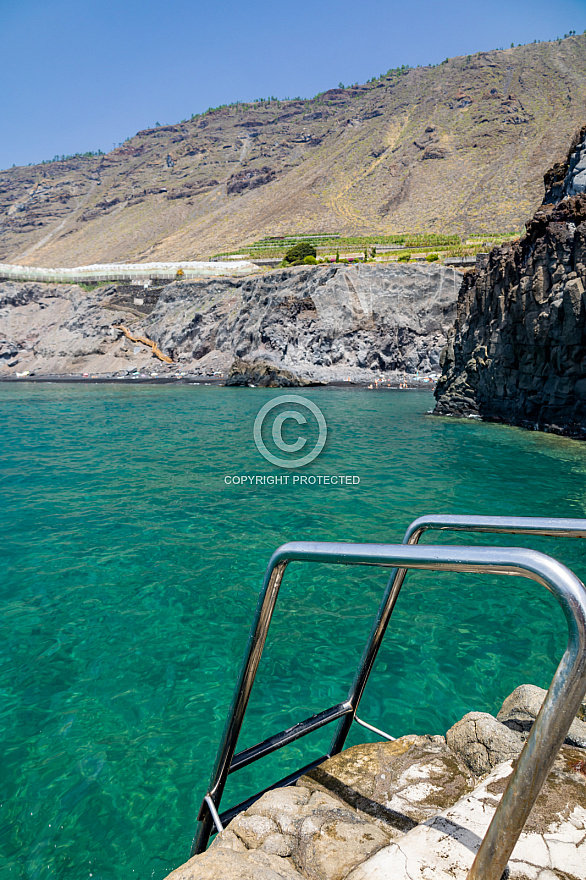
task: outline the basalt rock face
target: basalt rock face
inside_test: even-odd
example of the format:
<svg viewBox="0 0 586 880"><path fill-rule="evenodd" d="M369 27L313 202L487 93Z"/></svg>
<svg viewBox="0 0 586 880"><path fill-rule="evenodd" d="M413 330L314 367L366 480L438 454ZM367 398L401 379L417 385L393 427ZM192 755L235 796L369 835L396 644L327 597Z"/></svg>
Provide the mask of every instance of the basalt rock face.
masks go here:
<svg viewBox="0 0 586 880"><path fill-rule="evenodd" d="M379 373L439 371L439 358L453 320L460 275L452 269L438 266L333 265L291 268L244 278L221 278L174 282L151 292L129 285L112 285L87 292L74 285L0 282L0 378L26 371L42 374L145 372L173 373L179 369L188 374L225 378L236 358L247 363L235 368L230 384L291 386L334 381L372 382ZM169 366L154 357L150 347L123 337L122 324L136 337L147 337L175 362Z"/></svg>
<svg viewBox="0 0 586 880"><path fill-rule="evenodd" d="M454 270L438 266L391 266L363 265L349 266L333 264L321 267L298 267L231 282L227 280L173 283L166 288L145 323L146 334L191 369L204 357L219 357L228 353L249 362L260 361L291 372L301 379L316 381L363 381L383 371L427 372L439 369L439 357L454 317L459 275Z"/></svg>
<svg viewBox="0 0 586 880"><path fill-rule="evenodd" d="M546 194L542 204L556 204L566 197L586 192L586 125L574 137L566 162L556 164L545 174L544 179Z"/></svg>
<svg viewBox="0 0 586 880"><path fill-rule="evenodd" d="M549 187L544 203L527 225L527 233L521 240L492 250L486 262L464 277L458 300L456 322L442 356L442 375L436 390L436 415L477 415L489 419L586 438L586 194L580 191L583 166L586 171L585 128L574 142L567 164L546 174L546 183ZM563 196L572 192L555 205L556 193Z"/></svg>

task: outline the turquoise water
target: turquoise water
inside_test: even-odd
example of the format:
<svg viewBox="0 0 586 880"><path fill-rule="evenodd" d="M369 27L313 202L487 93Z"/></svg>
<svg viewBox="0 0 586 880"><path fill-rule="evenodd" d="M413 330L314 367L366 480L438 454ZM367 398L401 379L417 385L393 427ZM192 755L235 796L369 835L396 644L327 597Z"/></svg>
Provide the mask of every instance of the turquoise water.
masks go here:
<svg viewBox="0 0 586 880"><path fill-rule="evenodd" d="M197 808L210 772L266 563L275 547L291 539L398 542L410 520L425 512L569 516L585 516L586 445L552 436L476 422L433 419L426 414L433 402L430 393L332 389L302 390L324 412L329 432L325 450L302 474L356 474L359 486L227 486L225 476L285 474L261 458L251 438L255 415L278 391L175 386L34 386L0 386L1 601L0 666L0 876L30 880L50 878L118 880L134 875L159 879L187 858ZM397 735L409 732L442 733L469 709L496 712L503 698L521 681L547 686L565 645L565 623L554 599L538 585L515 578L410 573L361 707L361 717ZM384 571L296 565L289 567L239 746L248 745L344 698L385 582ZM333 730L329 728L230 778L225 807L323 751ZM580 542L542 539L531 544L559 557L584 579L586 571ZM355 727L350 742L364 741L369 734Z"/></svg>

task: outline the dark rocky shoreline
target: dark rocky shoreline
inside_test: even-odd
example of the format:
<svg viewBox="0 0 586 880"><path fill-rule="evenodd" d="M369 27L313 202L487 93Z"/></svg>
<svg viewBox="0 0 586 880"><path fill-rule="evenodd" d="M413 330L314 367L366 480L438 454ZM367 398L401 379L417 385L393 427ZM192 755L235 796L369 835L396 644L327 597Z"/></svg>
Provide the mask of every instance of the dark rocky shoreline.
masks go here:
<svg viewBox="0 0 586 880"><path fill-rule="evenodd" d="M226 387L244 387L252 389L256 387L293 387L298 388L309 387L313 389L333 387L338 388L359 388L383 391L395 391L410 390L431 392L435 387L435 383L429 382L425 383L412 380L384 382L373 387L372 383L360 382L337 381L296 384L288 386L279 384L269 385L256 385L245 382L239 383L229 382L222 378L195 376L189 375L178 377L167 376L153 377L130 377L98 376L88 377L58 374L60 375L35 375L19 378L11 376L7 377L0 377L0 384L38 383L53 384L107 384L200 385Z"/></svg>
<svg viewBox="0 0 586 880"><path fill-rule="evenodd" d="M464 276L458 299L456 321L442 356L442 374L436 387L435 415L476 417L586 440L586 229L586 180L580 180L586 165L586 126L574 141L566 163L556 167L545 176L549 187L543 204L528 224L524 238L493 250L484 264Z"/></svg>

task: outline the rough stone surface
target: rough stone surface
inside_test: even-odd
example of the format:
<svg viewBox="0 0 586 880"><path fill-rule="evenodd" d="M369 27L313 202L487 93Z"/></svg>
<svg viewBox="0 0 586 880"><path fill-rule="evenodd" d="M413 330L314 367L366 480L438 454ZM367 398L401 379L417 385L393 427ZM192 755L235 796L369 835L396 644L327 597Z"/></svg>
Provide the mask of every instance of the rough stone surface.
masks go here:
<svg viewBox="0 0 586 880"><path fill-rule="evenodd" d="M586 125L574 138L566 162L556 163L546 174L544 180L546 187L546 195L544 199L544 204L554 204L566 197L586 192Z"/></svg>
<svg viewBox="0 0 586 880"><path fill-rule="evenodd" d="M353 747L327 761L292 787L268 792L243 814L234 819L225 831L216 836L208 852L268 852L291 864L308 880L343 880L355 867L394 839L399 839L421 822L434 816L442 809L473 789L474 779L461 759L449 750L442 736L406 736L392 743L377 743ZM200 880L196 858L189 863L192 874L185 874L185 880ZM184 880L172 874L170 880Z"/></svg>
<svg viewBox="0 0 586 880"><path fill-rule="evenodd" d="M350 267L336 265L278 270L259 277L234 281L181 282L167 286L145 324L146 330L165 351L173 351L186 365L193 364L212 350L229 351L232 356L250 361L259 360L307 379L326 381L371 377L383 371L429 372L439 368L439 356L455 314L455 303L461 276L450 268L429 266L382 266L358 264Z"/></svg>
<svg viewBox="0 0 586 880"><path fill-rule="evenodd" d="M528 736L534 721L538 714L546 695L547 691L534 685L524 684L519 687L510 695L505 700L497 716L498 721L507 726L511 731L515 731L525 740ZM586 722L579 717L573 721L565 741L566 744L586 748Z"/></svg>
<svg viewBox="0 0 586 880"><path fill-rule="evenodd" d="M248 849L256 849L260 847L269 836L278 832L278 828L275 822L269 817L258 815L248 815L244 813L235 817L230 826L230 831L238 836Z"/></svg>
<svg viewBox="0 0 586 880"><path fill-rule="evenodd" d="M492 765L510 750L514 759L523 745L523 736L486 713L469 713L446 736L405 736L395 741L355 746L323 763L291 787L268 792L215 838L206 854L194 858L168 876L171 880L296 880L440 880L464 880L512 771L512 760ZM532 811L508 865L508 880L586 880L586 751L564 745ZM502 704L507 717L518 718L538 710L543 692L525 684ZM483 774L490 768L490 774L479 780L474 774Z"/></svg>
<svg viewBox="0 0 586 880"><path fill-rule="evenodd" d="M304 875L312 880L340 880L357 864L390 840L389 830L382 830L341 799L321 790L312 790L301 784L293 788L268 793L247 811L246 819L275 824L277 833L281 838L278 842L284 854L290 855L293 863ZM240 828L235 819L226 831L232 831L244 841ZM252 848L250 835L245 832L247 845ZM262 843L264 850L270 838L268 833ZM225 833L218 835L217 846L221 846L221 839Z"/></svg>
<svg viewBox="0 0 586 880"><path fill-rule="evenodd" d="M401 841L392 843L368 859L348 875L347 880L465 880L474 858L494 813L512 770L511 761L497 766L476 788L472 794L467 795L432 819L409 832ZM564 746L508 862L508 880L584 880L586 873L586 776L574 769L579 751Z"/></svg>
<svg viewBox="0 0 586 880"><path fill-rule="evenodd" d="M474 774L478 776L485 774L502 762L515 758L520 754L524 744L522 737L489 714L480 712L470 712L446 732L446 740L449 747L461 757Z"/></svg>
<svg viewBox="0 0 586 880"><path fill-rule="evenodd" d="M162 374L183 371L198 374L227 373L235 358L264 364L263 370L283 380L288 370L292 382L371 381L382 372L429 372L439 368L439 358L454 318L457 292L461 276L454 270L436 266L358 264L352 267L333 265L281 270L244 279L207 279L170 283L138 307L131 292L124 295L114 286L87 292L75 286L0 282L0 378L26 369L38 373L102 373L149 369ZM121 324L153 341L176 362L167 367L145 346L132 344L112 325Z"/></svg>
<svg viewBox="0 0 586 880"><path fill-rule="evenodd" d="M130 299L117 294L117 288L111 286L87 292L76 285L57 285L37 283L0 282L0 341L0 378L26 371L37 374L98 373L129 372L135 370L163 373L176 372L177 365L168 366L156 359L148 346L130 342L115 325L120 323L136 328L139 335L143 328L137 324L137 313L129 312L125 304Z"/></svg>
<svg viewBox="0 0 586 880"><path fill-rule="evenodd" d="M394 742L368 744L352 747L325 762L301 780L301 784L333 793L355 808L363 815L391 833L402 835L418 823L434 815L449 803L453 803L463 794L473 788L474 781L471 773L461 758L449 749L443 736L403 736Z"/></svg>
<svg viewBox="0 0 586 880"><path fill-rule="evenodd" d="M261 851L236 852L227 848L215 847L200 856L196 856L170 874L165 880L299 880L302 876L287 859Z"/></svg>
<svg viewBox="0 0 586 880"><path fill-rule="evenodd" d="M545 203L527 224L527 233L521 240L493 249L486 262L465 275L459 295L456 322L442 356L442 374L436 389L436 414L476 416L586 439L586 195L570 187L568 191L579 193L565 198L559 204ZM555 201L556 186L564 194L564 177L561 183L550 182L550 200ZM580 161L586 163L586 148L580 146Z"/></svg>

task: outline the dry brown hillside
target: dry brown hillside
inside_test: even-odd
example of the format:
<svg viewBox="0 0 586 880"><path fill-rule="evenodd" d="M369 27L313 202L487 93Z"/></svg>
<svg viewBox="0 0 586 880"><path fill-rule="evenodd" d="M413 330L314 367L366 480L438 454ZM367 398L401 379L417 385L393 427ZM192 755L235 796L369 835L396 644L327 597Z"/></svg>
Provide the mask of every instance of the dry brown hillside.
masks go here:
<svg viewBox="0 0 586 880"><path fill-rule="evenodd" d="M102 261L194 259L241 246L267 234L331 232L369 234L421 231L471 233L518 230L543 199L543 172L564 155L571 136L586 120L586 34L557 41L454 58L437 66L394 72L364 86L330 90L310 100L274 101L216 109L184 123L143 131L104 157L72 159L0 172L0 261L37 265L76 265Z"/></svg>

